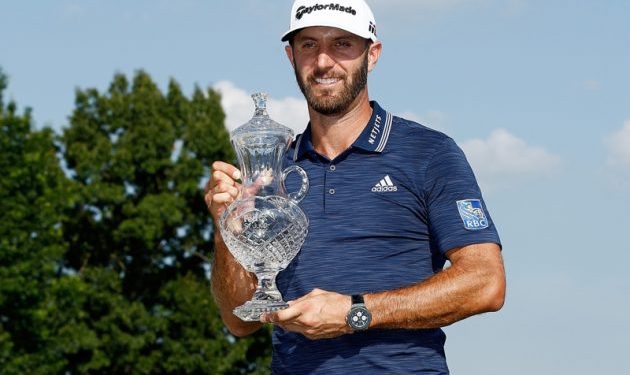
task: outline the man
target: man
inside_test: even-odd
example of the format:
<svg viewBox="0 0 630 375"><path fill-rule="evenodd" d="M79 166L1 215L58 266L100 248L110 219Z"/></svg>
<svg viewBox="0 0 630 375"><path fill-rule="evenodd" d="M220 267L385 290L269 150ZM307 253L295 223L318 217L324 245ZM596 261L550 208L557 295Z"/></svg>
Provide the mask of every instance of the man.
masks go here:
<svg viewBox="0 0 630 375"><path fill-rule="evenodd" d="M372 12L363 0L340 0L330 3L313 0L297 0L293 5L290 30L282 37L299 86L307 100L310 122L304 133L297 138L287 155L287 164L296 163L308 172L311 186L306 198L300 203L310 220L309 234L301 250L289 267L278 275L278 286L290 305L287 309L264 315L261 323L245 323L232 314L232 309L250 299L255 288L255 277L244 270L227 251L219 232L215 230L216 251L212 275L212 289L226 326L237 336L249 335L266 323L274 324L272 369L275 374L447 374L442 327L476 314L499 310L504 303L505 279L499 239L472 172L462 152L449 137L418 124L391 115L368 97L367 76L376 66L382 50ZM240 173L233 165L215 161L205 197L216 224L226 206L238 197ZM288 182L288 191L296 188ZM447 259L451 266L444 269Z"/></svg>

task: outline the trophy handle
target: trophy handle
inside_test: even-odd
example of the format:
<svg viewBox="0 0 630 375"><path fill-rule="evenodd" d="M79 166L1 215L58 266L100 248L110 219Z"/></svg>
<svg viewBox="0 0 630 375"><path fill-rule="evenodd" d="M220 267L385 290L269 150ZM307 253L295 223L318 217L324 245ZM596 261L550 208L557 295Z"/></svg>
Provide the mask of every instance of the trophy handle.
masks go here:
<svg viewBox="0 0 630 375"><path fill-rule="evenodd" d="M282 180L281 182L284 189L286 192L286 188L284 184L286 178L291 172L295 172L299 174L301 178L302 184L300 190L296 192L288 193L288 197L297 203L301 201L305 196L309 188L309 182L307 174L302 168L296 165L292 165L284 170L282 174Z"/></svg>

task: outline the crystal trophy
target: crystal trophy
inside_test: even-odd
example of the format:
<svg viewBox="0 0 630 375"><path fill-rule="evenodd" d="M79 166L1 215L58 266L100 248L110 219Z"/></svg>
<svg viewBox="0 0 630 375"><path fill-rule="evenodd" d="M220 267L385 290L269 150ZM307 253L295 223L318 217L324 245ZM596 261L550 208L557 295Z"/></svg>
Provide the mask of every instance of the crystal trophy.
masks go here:
<svg viewBox="0 0 630 375"><path fill-rule="evenodd" d="M299 251L306 237L308 228L308 219L297 203L305 196L309 186L308 177L303 169L295 165L282 170L283 160L294 134L292 130L272 120L266 112L266 94L258 93L252 95L256 107L254 116L250 121L231 132L230 137L232 144L236 151L242 175L242 189L240 197L227 208L220 219L219 225L222 237L232 255L246 270L255 274L258 281L256 290L251 300L233 310L234 314L244 321L259 321L262 313L275 311L288 307L276 285L276 277L279 272L286 268ZM292 172L297 172L301 179L301 189L287 194L284 183L285 179Z"/></svg>

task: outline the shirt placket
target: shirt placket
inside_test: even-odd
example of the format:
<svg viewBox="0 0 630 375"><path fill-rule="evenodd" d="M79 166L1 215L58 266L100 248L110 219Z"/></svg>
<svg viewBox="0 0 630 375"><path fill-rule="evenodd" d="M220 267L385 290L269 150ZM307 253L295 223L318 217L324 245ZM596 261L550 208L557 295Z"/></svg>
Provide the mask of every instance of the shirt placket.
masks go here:
<svg viewBox="0 0 630 375"><path fill-rule="evenodd" d="M339 205L339 189L342 189L339 173L339 168L337 164L333 161L326 164L325 169L325 186L324 191L325 213L328 214L332 214L337 213Z"/></svg>

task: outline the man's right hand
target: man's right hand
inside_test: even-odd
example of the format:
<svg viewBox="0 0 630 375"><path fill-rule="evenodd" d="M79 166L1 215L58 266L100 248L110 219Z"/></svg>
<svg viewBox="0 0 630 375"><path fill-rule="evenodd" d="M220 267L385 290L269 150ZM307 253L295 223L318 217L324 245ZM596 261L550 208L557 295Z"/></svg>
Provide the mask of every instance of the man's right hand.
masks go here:
<svg viewBox="0 0 630 375"><path fill-rule="evenodd" d="M212 263L211 286L215 301L220 311L223 320L230 332L236 336L247 336L261 327L259 322L251 323L242 321L233 314L233 309L250 299L256 288L256 278L242 267L229 252L218 231L219 219L228 206L241 195L241 185L236 181L241 179L241 172L234 166L224 162L217 161L213 163L211 176L204 189L204 199L215 223L215 248L214 259Z"/></svg>
<svg viewBox="0 0 630 375"><path fill-rule="evenodd" d="M221 161L217 161L212 164L212 172L211 177L206 185L204 192L205 201L216 225L218 225L218 221L221 215L230 204L237 199L241 191L241 184L237 183L241 176L241 172L233 165Z"/></svg>

